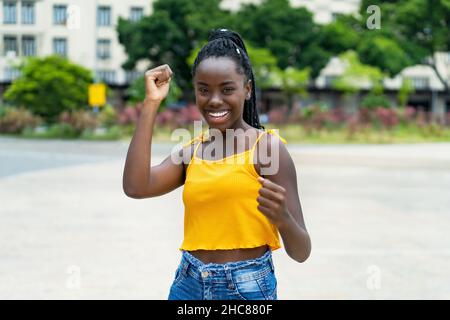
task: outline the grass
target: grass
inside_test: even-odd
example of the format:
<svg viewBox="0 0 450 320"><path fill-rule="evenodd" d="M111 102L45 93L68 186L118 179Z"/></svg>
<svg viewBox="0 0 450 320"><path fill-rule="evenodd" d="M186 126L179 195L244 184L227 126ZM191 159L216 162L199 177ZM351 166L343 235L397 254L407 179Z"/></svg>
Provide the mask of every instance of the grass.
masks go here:
<svg viewBox="0 0 450 320"><path fill-rule="evenodd" d="M445 128L431 125L423 128L411 125L408 126L400 125L391 130L371 128L360 130L351 135L348 129L344 128L336 129L327 129L308 131L302 126L294 124L277 125L273 124L266 124L265 129L278 129L281 136L286 139L288 143L325 144L381 144L404 143L444 142L450 142L450 127ZM170 142L172 130L167 127L160 127L156 126L154 130L153 142ZM190 131L192 137L194 137L193 127L186 128Z"/></svg>
<svg viewBox="0 0 450 320"><path fill-rule="evenodd" d="M296 124L285 124L281 125L269 124L265 124L266 129L278 129L281 136L286 139L288 143L319 144L382 144L405 143L448 142L450 142L450 127L443 127L433 124L422 127L415 125L399 125L390 130L379 128L371 128L361 129L351 134L347 128L312 130L308 130L303 126ZM122 126L113 126L100 132L92 130L85 130L80 134L63 125L57 124L44 131L40 132L30 129L25 129L21 134L7 135L10 136L37 139L72 139L95 140L109 140L130 139L134 131L134 125ZM153 142L180 142L170 139L175 128L171 128L168 126L155 125L153 133ZM194 137L194 130L193 125L185 128L189 130L191 137ZM203 130L207 130L204 125Z"/></svg>
<svg viewBox="0 0 450 320"><path fill-rule="evenodd" d="M271 125L266 127L279 129L279 134L291 143L331 144L353 143L358 144L380 144L403 143L443 142L450 142L450 128L445 128L433 126L422 128L415 126L398 126L390 130L384 129L369 128L359 130L352 134L346 128L334 129L327 129L308 131L303 127L298 125L281 125L279 126Z"/></svg>

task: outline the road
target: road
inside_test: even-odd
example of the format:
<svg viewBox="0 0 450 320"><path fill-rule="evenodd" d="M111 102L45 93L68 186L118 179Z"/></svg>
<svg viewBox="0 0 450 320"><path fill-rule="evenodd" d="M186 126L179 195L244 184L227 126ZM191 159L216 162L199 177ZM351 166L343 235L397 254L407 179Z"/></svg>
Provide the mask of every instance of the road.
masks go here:
<svg viewBox="0 0 450 320"><path fill-rule="evenodd" d="M128 142L93 142L0 138L0 299L166 299L180 256L178 249L182 239L183 215L181 188L158 198L139 200L127 198L121 188L122 173ZM296 166L300 198L307 228L311 236L313 248L310 258L303 264L295 263L282 248L274 253L279 299L450 299L450 143L402 145L287 145ZM154 164L158 163L171 151L171 144L155 144L153 148Z"/></svg>

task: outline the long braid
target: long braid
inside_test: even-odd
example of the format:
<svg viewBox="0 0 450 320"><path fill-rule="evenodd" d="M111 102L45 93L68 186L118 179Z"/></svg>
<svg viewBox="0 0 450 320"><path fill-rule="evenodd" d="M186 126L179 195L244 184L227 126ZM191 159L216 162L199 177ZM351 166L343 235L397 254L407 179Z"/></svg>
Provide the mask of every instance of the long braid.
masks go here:
<svg viewBox="0 0 450 320"><path fill-rule="evenodd" d="M255 128L264 129L264 128L260 123L258 112L257 113L255 87L256 85L253 72L245 45L239 34L233 31L225 29L218 29L211 32L206 45L201 49L196 58L192 70L192 76L194 77L197 68L201 61L210 57L230 57L235 61L238 67L238 72L245 75L246 81L251 80L251 96L249 100L245 100L244 106L243 117L244 121Z"/></svg>

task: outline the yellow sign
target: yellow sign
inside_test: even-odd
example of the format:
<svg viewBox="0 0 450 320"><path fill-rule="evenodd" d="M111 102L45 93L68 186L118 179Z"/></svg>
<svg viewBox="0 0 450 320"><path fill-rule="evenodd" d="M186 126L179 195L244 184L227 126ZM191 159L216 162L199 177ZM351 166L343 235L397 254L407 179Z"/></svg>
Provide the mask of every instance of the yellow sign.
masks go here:
<svg viewBox="0 0 450 320"><path fill-rule="evenodd" d="M97 83L93 84L89 84L89 105L93 107L100 107L106 104L106 88L105 84L101 83Z"/></svg>

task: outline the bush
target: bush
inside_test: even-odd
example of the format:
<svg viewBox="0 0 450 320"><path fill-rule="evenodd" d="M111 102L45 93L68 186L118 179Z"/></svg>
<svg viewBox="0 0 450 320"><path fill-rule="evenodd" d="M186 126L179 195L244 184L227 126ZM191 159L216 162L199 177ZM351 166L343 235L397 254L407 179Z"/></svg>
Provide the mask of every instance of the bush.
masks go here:
<svg viewBox="0 0 450 320"><path fill-rule="evenodd" d="M283 106L281 107L275 108L269 111L267 115L270 123L279 124L286 122L287 118L288 110L287 106Z"/></svg>
<svg viewBox="0 0 450 320"><path fill-rule="evenodd" d="M45 135L45 137L54 138L75 138L79 136L79 132L72 127L69 123L59 123L51 125L48 131Z"/></svg>
<svg viewBox="0 0 450 320"><path fill-rule="evenodd" d="M88 86L92 81L92 76L90 71L80 66L70 63L67 59L57 56L51 56L43 58L28 58L20 68L21 76L13 82L4 95L4 99L17 106L21 106L25 107L33 113L42 117L47 121L54 122L62 111L72 111L84 108L88 100Z"/></svg>
<svg viewBox="0 0 450 320"><path fill-rule="evenodd" d="M109 127L113 126L117 124L118 116L118 114L114 107L108 104L109 105L107 105L101 109L101 111L98 115L98 121L101 126L105 127Z"/></svg>
<svg viewBox="0 0 450 320"><path fill-rule="evenodd" d="M368 94L362 101L361 106L365 108L371 109L375 109L378 107L390 108L391 106L389 101L384 95L380 95Z"/></svg>
<svg viewBox="0 0 450 320"><path fill-rule="evenodd" d="M377 108L375 111L377 121L382 124L383 127L390 129L397 125L398 123L398 118L397 114L394 109L381 108Z"/></svg>
<svg viewBox="0 0 450 320"><path fill-rule="evenodd" d="M197 120L201 120L201 116L200 112L195 104L189 104L179 109L167 109L159 113L156 118L156 123L159 125L166 125L172 128L176 128L181 126L185 126L190 124Z"/></svg>
<svg viewBox="0 0 450 320"><path fill-rule="evenodd" d="M103 132L99 133L95 130L89 129L84 130L80 137L83 139L90 140L115 140L120 139L123 133L122 130L119 126L115 125L117 126L112 126L108 128Z"/></svg>
<svg viewBox="0 0 450 320"><path fill-rule="evenodd" d="M29 111L22 108L21 109L9 108L2 108L0 116L0 133L18 133L22 132L26 128L33 128L37 126L42 123L42 119L39 117L34 115Z"/></svg>
<svg viewBox="0 0 450 320"><path fill-rule="evenodd" d="M119 124L123 125L127 125L136 123L140 113L140 107L126 106L125 108L121 110L118 114L118 118L117 120Z"/></svg>
<svg viewBox="0 0 450 320"><path fill-rule="evenodd" d="M66 124L70 125L77 134L81 134L84 130L89 129L93 129L97 127L97 120L92 113L82 110L71 112L63 112L59 117L59 122L62 124Z"/></svg>

